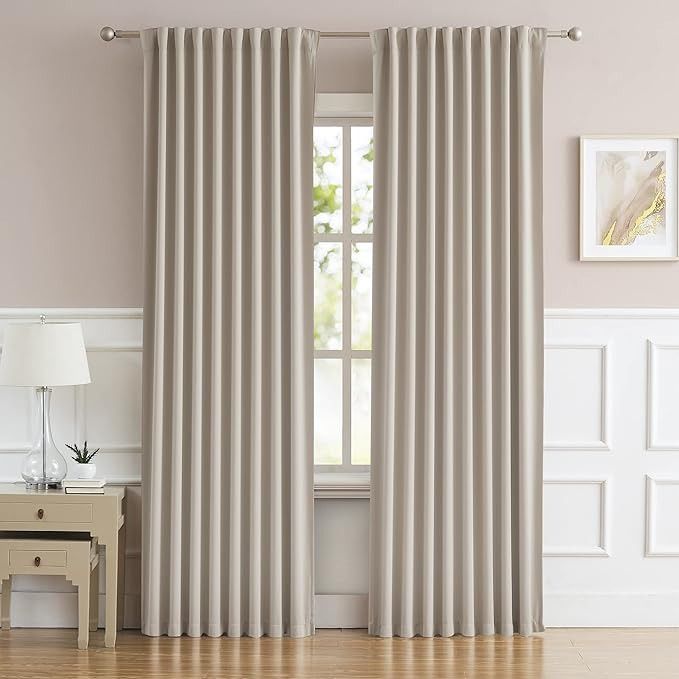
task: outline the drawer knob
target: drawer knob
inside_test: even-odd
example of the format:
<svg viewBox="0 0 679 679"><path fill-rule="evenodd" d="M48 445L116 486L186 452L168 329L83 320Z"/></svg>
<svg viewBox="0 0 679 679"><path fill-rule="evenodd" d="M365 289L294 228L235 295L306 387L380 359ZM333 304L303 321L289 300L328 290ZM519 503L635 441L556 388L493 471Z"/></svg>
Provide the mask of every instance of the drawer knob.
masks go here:
<svg viewBox="0 0 679 679"><path fill-rule="evenodd" d="M39 567L41 562L41 558L38 556L36 556L34 560L34 563L36 567Z"/></svg>
<svg viewBox="0 0 679 679"><path fill-rule="evenodd" d="M42 520L44 517L44 510L43 508L39 508L37 513L38 519Z"/></svg>

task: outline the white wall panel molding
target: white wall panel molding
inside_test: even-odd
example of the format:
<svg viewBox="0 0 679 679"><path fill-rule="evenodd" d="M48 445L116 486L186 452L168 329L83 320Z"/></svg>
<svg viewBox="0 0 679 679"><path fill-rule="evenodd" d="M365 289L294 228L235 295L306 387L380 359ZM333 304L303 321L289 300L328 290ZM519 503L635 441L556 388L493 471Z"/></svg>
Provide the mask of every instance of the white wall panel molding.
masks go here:
<svg viewBox="0 0 679 679"><path fill-rule="evenodd" d="M15 391L12 387L0 387L0 411L2 419L3 433L3 440L0 440L0 453L28 453L32 446L32 439L31 424L33 420L35 404L35 395L33 390L27 388Z"/></svg>
<svg viewBox="0 0 679 679"><path fill-rule="evenodd" d="M647 344L647 402L646 415L647 447L648 451L679 451L679 402L676 398L679 394L679 343L657 342L648 339ZM660 365L664 360L670 362L663 371ZM662 379L669 383L664 385L663 394L660 393ZM667 437L668 430L676 430ZM665 432L664 437L662 431L663 428Z"/></svg>
<svg viewBox="0 0 679 679"><path fill-rule="evenodd" d="M674 510L679 504L679 478L656 477L646 474L646 542L645 557L679 557L679 530L676 530L677 516ZM659 509L659 494L671 493L670 500L663 509Z"/></svg>
<svg viewBox="0 0 679 679"><path fill-rule="evenodd" d="M104 352L108 353L125 352L142 352L143 347L141 343L113 343L109 344L100 344L94 345L88 344L86 347L86 353Z"/></svg>
<svg viewBox="0 0 679 679"><path fill-rule="evenodd" d="M139 308L36 308L0 308L0 320L10 321L15 320L26 320L39 319L41 314L45 314L48 319L69 320L78 321L92 319L103 319L116 320L120 319L139 320L143 319L143 310Z"/></svg>
<svg viewBox="0 0 679 679"><path fill-rule="evenodd" d="M28 453L32 447L36 434L33 429L37 424L37 408L35 390L29 387L10 387L0 386L0 454ZM77 387L59 387L53 391L51 409L53 434L56 441L61 435L67 439L74 439L78 427L77 411Z"/></svg>
<svg viewBox="0 0 679 679"><path fill-rule="evenodd" d="M77 401L79 408L75 421L80 425L78 440L88 440L91 436L88 414L96 416L101 413L88 412L88 401L93 400L87 396L102 383L110 389L112 385L116 385L107 399L114 408L126 407L130 402L134 403L133 409L137 411L138 425L133 433L129 434L130 424L120 426L112 425L115 432L95 442L102 452L113 453L132 453L141 454L142 449L141 438L141 362L142 346L141 342L109 342L111 343L87 344L86 349L89 356L91 372L97 369L95 356L111 356L108 374L102 379L93 374L93 385L78 387L79 397ZM133 354L132 374L128 374L126 380L120 381L121 369L128 362L124 362L124 354ZM127 429L127 439L121 438L119 432ZM109 410L106 419L111 419L111 414Z"/></svg>
<svg viewBox="0 0 679 679"><path fill-rule="evenodd" d="M546 478L543 483L546 506L548 501L548 489L552 486L569 491L563 494L566 501L560 504L560 517L552 517L545 511L543 557L610 557L609 539L610 533L609 520L610 522L608 480L604 478L578 478ZM567 500L566 495L577 496L572 491L579 488L593 488L596 494L595 505L595 513L587 513L587 507L582 503L575 503ZM588 541L576 533L578 518L582 528L593 535L595 539ZM570 541L566 543L562 542L565 531L569 533ZM558 520L563 519L565 524L549 523L552 518ZM566 524L572 530L561 530ZM577 515L577 510L581 510L581 516Z"/></svg>
<svg viewBox="0 0 679 679"><path fill-rule="evenodd" d="M562 341L545 343L546 390L545 395L545 450L602 451L610 451L611 400L609 382L610 369L609 364L610 350L609 343L583 343ZM581 408L590 411L595 408L599 411L594 416L598 430L593 438L576 437L569 439L565 438L576 428L578 422L585 423L586 417ZM561 352L557 362L563 377L569 380L568 386L550 383L549 364L550 352ZM577 365L587 359L585 353L599 352L599 369L591 372L588 365ZM563 422L564 433L554 439L549 439L551 422ZM597 393L589 408L583 399L592 397L592 393ZM573 421L567 421L566 416L567 412L573 412ZM574 382L578 370L581 370L580 381ZM558 393L548 392L550 388L559 389ZM593 380L592 384L584 383L585 378ZM555 375L555 382L559 379Z"/></svg>
<svg viewBox="0 0 679 679"><path fill-rule="evenodd" d="M547 308L544 313L546 319L583 319L587 320L591 319L608 320L616 319L629 320L639 319L644 320L652 319L661 320L679 320L679 309L675 308L554 308Z"/></svg>

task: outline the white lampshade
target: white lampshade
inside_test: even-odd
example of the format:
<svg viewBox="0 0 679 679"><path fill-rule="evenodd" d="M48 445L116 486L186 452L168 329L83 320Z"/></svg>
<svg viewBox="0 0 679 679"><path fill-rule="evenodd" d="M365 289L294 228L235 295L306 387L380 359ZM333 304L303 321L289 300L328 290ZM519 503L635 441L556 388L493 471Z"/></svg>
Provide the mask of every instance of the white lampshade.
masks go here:
<svg viewBox="0 0 679 679"><path fill-rule="evenodd" d="M79 323L28 323L26 324L8 324L4 331L4 340L0 362L0 384L8 386L21 386L44 387L77 385L91 383L81 326Z"/></svg>

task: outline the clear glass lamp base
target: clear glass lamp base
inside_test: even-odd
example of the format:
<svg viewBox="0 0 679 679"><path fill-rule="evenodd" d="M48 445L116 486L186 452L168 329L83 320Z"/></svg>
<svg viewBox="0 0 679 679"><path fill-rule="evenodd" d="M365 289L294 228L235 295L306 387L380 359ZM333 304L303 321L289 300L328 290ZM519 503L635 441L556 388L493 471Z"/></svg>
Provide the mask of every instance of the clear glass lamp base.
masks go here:
<svg viewBox="0 0 679 679"><path fill-rule="evenodd" d="M32 490L58 490L63 488L62 482L49 483L51 482L46 483L40 482L35 483L31 482L26 482L26 488Z"/></svg>
<svg viewBox="0 0 679 679"><path fill-rule="evenodd" d="M60 489L67 472L67 463L55 445L51 432L50 415L51 389L42 387L36 390L38 405L38 434L37 439L22 465L21 475L28 489L39 490L45 490Z"/></svg>

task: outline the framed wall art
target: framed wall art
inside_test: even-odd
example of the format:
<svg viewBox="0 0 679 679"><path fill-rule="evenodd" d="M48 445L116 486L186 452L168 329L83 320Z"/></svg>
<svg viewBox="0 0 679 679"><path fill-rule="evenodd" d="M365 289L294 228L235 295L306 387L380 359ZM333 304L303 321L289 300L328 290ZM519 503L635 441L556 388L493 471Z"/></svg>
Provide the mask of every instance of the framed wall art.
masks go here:
<svg viewBox="0 0 679 679"><path fill-rule="evenodd" d="M675 136L584 136L580 138L580 260L616 261L679 260L678 215L678 167L679 137Z"/></svg>

